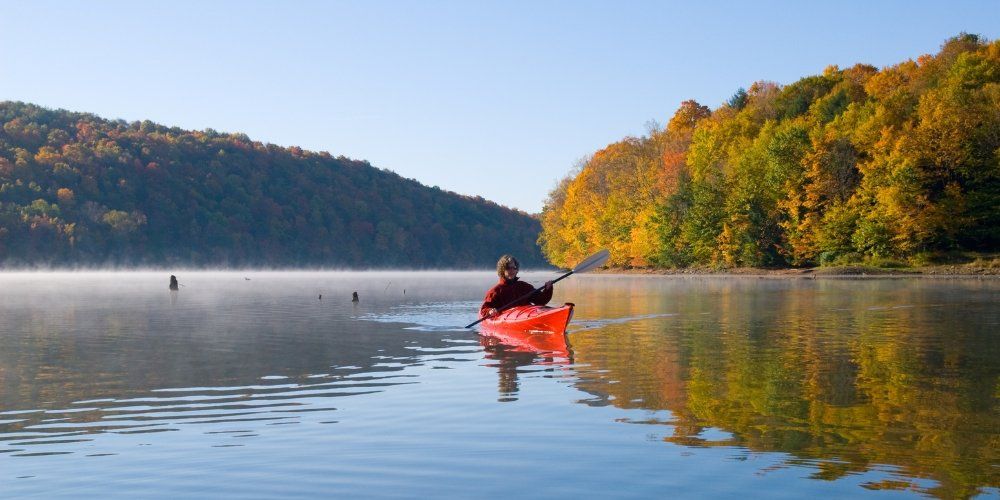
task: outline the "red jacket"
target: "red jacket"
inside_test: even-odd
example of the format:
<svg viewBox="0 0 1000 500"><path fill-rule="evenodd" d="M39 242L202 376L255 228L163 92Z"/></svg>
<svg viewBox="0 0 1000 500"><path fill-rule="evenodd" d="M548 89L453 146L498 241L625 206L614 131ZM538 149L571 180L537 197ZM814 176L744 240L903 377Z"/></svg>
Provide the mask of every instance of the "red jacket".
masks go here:
<svg viewBox="0 0 1000 500"><path fill-rule="evenodd" d="M494 308L500 308L519 298L532 292L534 288L531 284L521 281L517 277L513 280L509 280L502 278L499 282L487 292L483 303L480 310L480 317L485 317L487 309ZM547 291L543 290L534 295L524 299L510 306L531 304L536 305L545 305L552 299L553 291L551 288Z"/></svg>

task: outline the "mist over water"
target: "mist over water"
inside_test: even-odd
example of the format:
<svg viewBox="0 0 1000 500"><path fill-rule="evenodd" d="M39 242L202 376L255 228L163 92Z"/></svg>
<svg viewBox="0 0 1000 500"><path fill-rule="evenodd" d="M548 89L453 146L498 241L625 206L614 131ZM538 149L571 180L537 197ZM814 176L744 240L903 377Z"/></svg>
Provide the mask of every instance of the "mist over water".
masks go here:
<svg viewBox="0 0 1000 500"><path fill-rule="evenodd" d="M798 497L814 494L861 495L882 490L947 497L1000 493L1000 405L997 390L1000 381L1000 282L993 280L806 280L577 276L559 283L553 303L576 302L569 357L504 349L461 327L475 319L482 295L497 279L490 272L176 272L181 290L168 291L169 272L0 273L0 496L38 494L48 497L303 496L509 496L516 477L519 497L727 496L765 489ZM534 272L523 277L533 284L552 278L552 273Z"/></svg>

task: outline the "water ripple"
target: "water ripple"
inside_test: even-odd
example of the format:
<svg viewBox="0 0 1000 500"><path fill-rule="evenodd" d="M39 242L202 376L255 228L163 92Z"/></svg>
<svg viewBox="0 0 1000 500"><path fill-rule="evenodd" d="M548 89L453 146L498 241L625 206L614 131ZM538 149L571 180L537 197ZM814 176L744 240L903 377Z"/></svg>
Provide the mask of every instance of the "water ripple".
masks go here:
<svg viewBox="0 0 1000 500"><path fill-rule="evenodd" d="M415 358L394 357L398 362L380 364L391 365L378 369L379 362L366 373L322 374L303 375L300 383L286 383L294 377L263 376L261 380L279 383L220 386L216 387L177 387L152 389L148 395L126 398L98 398L71 402L70 407L6 411L0 415L11 417L0 421L0 441L5 444L0 453L16 457L36 457L72 453L60 449L94 441L93 434L141 435L180 431L180 426L215 426L236 423L255 423L266 426L298 423L304 414L331 414L339 410L336 406L316 404L323 400L376 394L391 387L416 384L415 375L400 373L396 370L419 365ZM244 429L239 431L219 430L205 433L238 432L243 439L261 435L258 430ZM438 362L455 353L455 349L440 349L430 358ZM46 449L40 452L24 453L26 446ZM96 453L87 456L108 456L116 453ZM324 419L328 424L337 421Z"/></svg>
<svg viewBox="0 0 1000 500"><path fill-rule="evenodd" d="M407 329L422 331L444 332L453 331L469 331L462 326L475 319L480 303L465 301L461 302L443 302L399 305L391 308L388 312L376 313L370 313L361 317L365 320L386 323L398 323L411 325Z"/></svg>

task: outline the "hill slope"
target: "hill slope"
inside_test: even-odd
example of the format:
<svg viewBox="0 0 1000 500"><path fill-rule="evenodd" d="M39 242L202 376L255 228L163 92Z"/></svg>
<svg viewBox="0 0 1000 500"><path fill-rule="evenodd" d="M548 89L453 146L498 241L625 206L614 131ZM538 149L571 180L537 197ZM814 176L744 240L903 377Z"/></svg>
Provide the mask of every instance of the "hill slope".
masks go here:
<svg viewBox="0 0 1000 500"><path fill-rule="evenodd" d="M960 250L995 252L1000 244L1000 41L989 42L975 35L963 34L946 41L939 52L882 69L862 64L845 69L835 67L785 86L761 80L713 110L694 101L685 101L666 127L645 137L624 139L603 149L553 191L543 211L541 240L546 256L556 265L569 265L598 248L610 248L615 266L664 267L736 267L828 265L856 262L922 264Z"/></svg>
<svg viewBox="0 0 1000 500"><path fill-rule="evenodd" d="M535 241L541 225L533 217L488 201L431 188L360 161L252 141L244 135L168 128L153 123L104 120L96 116L14 102L1 102L0 111L0 263L6 266L174 265L207 266L470 268L491 266L502 252L516 253L526 266L544 265Z"/></svg>

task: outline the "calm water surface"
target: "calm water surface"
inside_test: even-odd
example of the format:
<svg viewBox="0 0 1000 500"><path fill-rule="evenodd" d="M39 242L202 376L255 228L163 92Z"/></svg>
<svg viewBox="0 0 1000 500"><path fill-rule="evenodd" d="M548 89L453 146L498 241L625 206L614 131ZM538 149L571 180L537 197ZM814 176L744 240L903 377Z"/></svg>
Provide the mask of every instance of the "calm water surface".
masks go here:
<svg viewBox="0 0 1000 500"><path fill-rule="evenodd" d="M946 497L1000 496L1000 281L975 279L809 280L579 276L559 283L554 302L576 302L569 357L504 349L460 327L474 319L480 296L496 279L488 273L216 273L180 272L181 291L167 292L168 273L0 274L0 496L81 497L466 497L684 497L929 496ZM540 282L554 275L529 272L527 281Z"/></svg>

